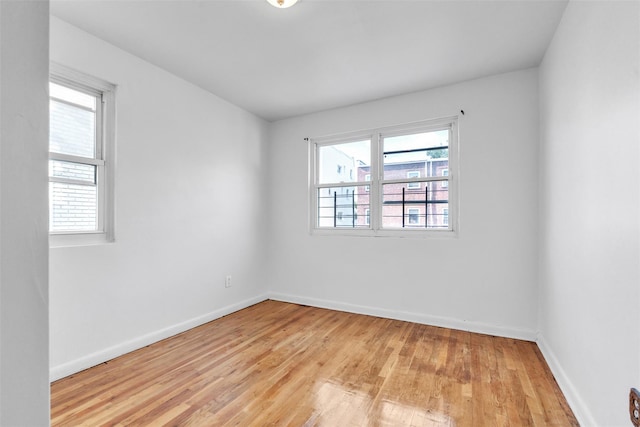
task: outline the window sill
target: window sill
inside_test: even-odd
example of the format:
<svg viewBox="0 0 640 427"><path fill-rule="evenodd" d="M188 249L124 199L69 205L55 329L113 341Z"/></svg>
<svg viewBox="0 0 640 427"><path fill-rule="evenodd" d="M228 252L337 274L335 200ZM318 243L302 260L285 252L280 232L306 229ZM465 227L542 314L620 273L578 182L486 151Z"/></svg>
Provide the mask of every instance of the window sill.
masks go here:
<svg viewBox="0 0 640 427"><path fill-rule="evenodd" d="M456 230L425 230L419 229L397 230L376 230L368 229L364 230L344 229L335 229L331 228L323 229L318 229L316 228L311 230L311 236L331 236L354 237L384 237L407 238L423 238L427 239L442 238L444 239L457 238L458 234Z"/></svg>
<svg viewBox="0 0 640 427"><path fill-rule="evenodd" d="M62 234L55 234L51 233L49 236L49 248L55 248L71 247L82 246L88 246L108 244L114 242L113 237L108 235L108 233L100 232L102 233L84 233Z"/></svg>

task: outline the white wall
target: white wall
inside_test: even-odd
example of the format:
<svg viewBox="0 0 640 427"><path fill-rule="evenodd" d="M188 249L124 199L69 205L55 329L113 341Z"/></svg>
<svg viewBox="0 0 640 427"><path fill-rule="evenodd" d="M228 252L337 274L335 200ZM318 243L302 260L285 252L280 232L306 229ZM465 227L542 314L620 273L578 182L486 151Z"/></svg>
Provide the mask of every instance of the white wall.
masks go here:
<svg viewBox="0 0 640 427"><path fill-rule="evenodd" d="M270 184L269 262L271 291L274 298L528 339L535 339L537 300L537 167L538 121L537 70L531 69L276 122L271 127L269 156ZM308 145L302 139L459 114L462 108L467 115L460 116L460 228L458 238L418 238L310 236L308 228Z"/></svg>
<svg viewBox="0 0 640 427"><path fill-rule="evenodd" d="M51 60L117 84L116 242L112 244L52 249L50 255L51 366L53 378L58 378L263 299L263 219L266 199L264 195L266 122L227 102L150 64L52 17L51 26ZM224 276L233 275L232 288L224 289Z"/></svg>
<svg viewBox="0 0 640 427"><path fill-rule="evenodd" d="M541 242L540 307L540 345L574 411L584 426L629 426L627 395L630 387L640 387L640 331L639 219L640 89L638 72L640 64L640 2L588 2L572 1L568 6L540 69L541 108L540 199Z"/></svg>
<svg viewBox="0 0 640 427"><path fill-rule="evenodd" d="M49 424L48 341L48 311L47 266L48 254L47 175L48 117L48 25L49 5L47 1L32 2L2 1L0 5L0 426L43 426Z"/></svg>

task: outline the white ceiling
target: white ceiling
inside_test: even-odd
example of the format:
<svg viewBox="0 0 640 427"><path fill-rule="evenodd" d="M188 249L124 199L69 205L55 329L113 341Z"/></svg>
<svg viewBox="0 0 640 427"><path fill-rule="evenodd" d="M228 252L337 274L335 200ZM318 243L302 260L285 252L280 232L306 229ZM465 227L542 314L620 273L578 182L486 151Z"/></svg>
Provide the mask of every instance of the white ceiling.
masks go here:
<svg viewBox="0 0 640 427"><path fill-rule="evenodd" d="M270 121L444 85L476 78L539 65L567 4L566 0L474 0L470 1L398 0L301 0L289 9L276 9L263 0L141 0L53 0L50 5L52 14Z"/></svg>

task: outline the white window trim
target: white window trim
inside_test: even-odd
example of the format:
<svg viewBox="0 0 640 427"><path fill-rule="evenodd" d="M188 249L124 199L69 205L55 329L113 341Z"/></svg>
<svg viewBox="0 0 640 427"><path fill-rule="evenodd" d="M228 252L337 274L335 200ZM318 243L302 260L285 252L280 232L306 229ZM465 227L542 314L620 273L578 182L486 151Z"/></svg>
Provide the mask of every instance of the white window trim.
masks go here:
<svg viewBox="0 0 640 427"><path fill-rule="evenodd" d="M101 79L86 74L52 61L50 67L50 81L65 86L83 91L102 95L102 104L98 109L99 113L96 118L96 127L102 131L97 140L95 159L55 153L50 153L50 159L98 165L98 183L100 187L98 193L98 231L78 232L49 232L50 247L80 246L110 243L115 240L114 224L115 220L115 199L114 195L115 179L115 153L116 115L115 98L116 86Z"/></svg>
<svg viewBox="0 0 640 427"><path fill-rule="evenodd" d="M459 115L427 120L408 124L337 135L307 139L308 143L309 171L309 183L308 188L309 204L308 221L310 234L324 236L387 237L454 238L458 236L459 224L459 208L460 204L458 188L459 143L458 128ZM406 184L407 180L383 180L383 161L381 153L383 138L422 132L435 131L443 129L450 129L449 150L448 200L449 218L448 229L430 229L415 227L401 229L381 228L381 202L382 185L398 182ZM363 186L364 182L317 184L319 166L317 152L319 146L350 142L371 138L371 163L370 167L371 181L366 181L373 191L369 191L370 228L317 228L317 193L318 188L349 186ZM418 182L444 181L442 176L414 178Z"/></svg>

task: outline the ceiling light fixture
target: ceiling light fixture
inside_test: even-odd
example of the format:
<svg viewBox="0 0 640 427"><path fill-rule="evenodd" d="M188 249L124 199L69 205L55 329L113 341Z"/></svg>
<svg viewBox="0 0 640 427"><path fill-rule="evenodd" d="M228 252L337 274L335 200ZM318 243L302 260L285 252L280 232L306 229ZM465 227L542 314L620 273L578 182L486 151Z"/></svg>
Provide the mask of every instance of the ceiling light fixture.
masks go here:
<svg viewBox="0 0 640 427"><path fill-rule="evenodd" d="M295 4L298 0L267 0L270 4L278 8L287 8Z"/></svg>

